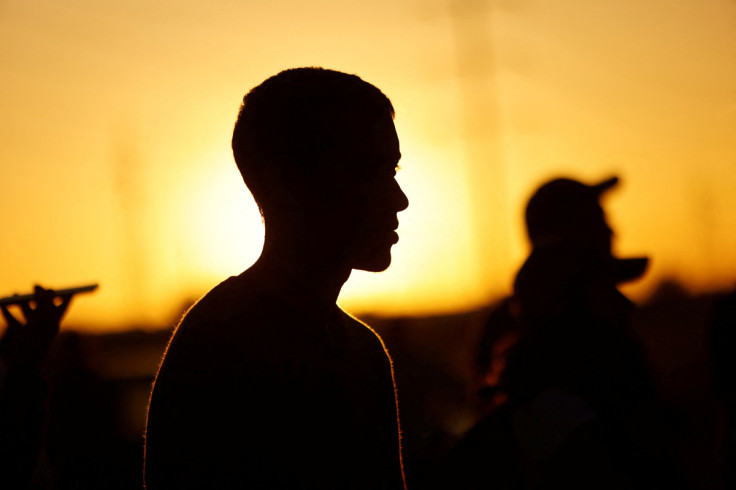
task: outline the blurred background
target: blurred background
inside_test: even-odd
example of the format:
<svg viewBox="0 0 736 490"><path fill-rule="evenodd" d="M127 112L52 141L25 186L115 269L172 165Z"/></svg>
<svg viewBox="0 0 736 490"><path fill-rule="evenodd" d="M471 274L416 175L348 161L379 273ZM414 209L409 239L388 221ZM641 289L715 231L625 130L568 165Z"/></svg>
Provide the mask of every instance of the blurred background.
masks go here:
<svg viewBox="0 0 736 490"><path fill-rule="evenodd" d="M378 87L393 100L403 157L398 178L411 203L402 214L392 267L382 274L354 273L341 294L340 305L381 330L396 360L410 464L420 468L472 424L474 415L465 402L464 382L485 315L496 301L508 294L515 274L528 252L522 218L525 201L544 180L564 174L593 184L615 174L622 182L604 201L619 255L650 255L648 275L623 290L646 312L640 331L668 397L691 409L694 427L714 418L707 392L706 325L711 300L736 283L736 3L732 0L380 0L188 1L94 0L0 0L0 204L5 232L0 247L0 295L27 292L36 282L52 289L99 282L98 293L76 297L62 327L59 345L73 345L86 371L107 388L115 444L124 441L129 455L121 474L135 474L148 387L170 331L184 309L222 279L246 269L259 255L263 234L259 214L232 161L230 137L240 101L250 88L286 67L314 65L355 73ZM691 452L713 451L713 426L706 426L707 440L692 439ZM706 480L709 462L693 463L693 474Z"/></svg>

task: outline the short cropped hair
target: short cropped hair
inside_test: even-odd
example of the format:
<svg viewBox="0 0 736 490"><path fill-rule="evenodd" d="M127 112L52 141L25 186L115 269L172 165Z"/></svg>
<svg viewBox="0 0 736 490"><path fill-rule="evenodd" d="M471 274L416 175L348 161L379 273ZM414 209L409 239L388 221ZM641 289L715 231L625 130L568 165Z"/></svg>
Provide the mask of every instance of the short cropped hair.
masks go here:
<svg viewBox="0 0 736 490"><path fill-rule="evenodd" d="M317 67L304 67L285 70L269 78L254 88L244 97L233 132L232 145L235 161L244 180L262 211L264 207L265 189L279 184L273 180L273 166L307 172L322 152L326 151L339 140L341 126L355 118L394 117L394 109L389 99L377 88L354 75Z"/></svg>

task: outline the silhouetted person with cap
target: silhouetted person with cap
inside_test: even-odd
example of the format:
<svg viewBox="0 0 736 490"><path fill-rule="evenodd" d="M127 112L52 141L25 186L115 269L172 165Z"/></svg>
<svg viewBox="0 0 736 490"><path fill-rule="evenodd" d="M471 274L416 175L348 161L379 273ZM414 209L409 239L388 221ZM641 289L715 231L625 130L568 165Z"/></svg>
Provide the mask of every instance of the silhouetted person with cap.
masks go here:
<svg viewBox="0 0 736 490"><path fill-rule="evenodd" d="M648 263L646 258L620 259L613 255L611 245L612 232L600 202L601 194L618 183L616 177L591 186L572 179L559 178L542 185L528 201L525 218L532 251L515 278L513 297L503 304L506 314L496 312L491 320L503 319L504 326L488 325L499 333L496 343L513 338L514 344L503 352L502 372L496 373L494 391L503 395L502 403L470 430L448 458L446 475L456 478L457 488L617 488L636 489L672 488L677 482L658 400L642 347L631 331L632 304L617 288L618 284L642 276Z"/></svg>
<svg viewBox="0 0 736 490"><path fill-rule="evenodd" d="M394 176L400 156L391 103L381 91L356 76L319 68L298 68L280 72L246 94L234 130L232 143L236 164L261 210L266 230L262 254L252 267L218 285L189 310L175 331L158 372L150 400L146 432L145 479L149 490L176 488L321 489L404 489L395 391L390 360L378 335L336 306L337 295L353 269L384 271L391 262L391 246L397 242L398 213L409 205Z"/></svg>
<svg viewBox="0 0 736 490"><path fill-rule="evenodd" d="M539 187L530 199L525 210L525 221L532 252L515 278L515 294L501 302L491 313L482 336L475 364L480 377L486 377L486 392L494 393L500 374L497 370L506 363L497 363L495 368L492 363L499 360L491 352L500 348L499 355L503 356L510 344L515 343L524 328L519 316L525 314L528 321L557 311L570 310L586 305L599 293L605 298L617 297L619 305L625 310L628 300L615 289L615 284L639 278L647 267L648 259L644 257L621 259L612 255L612 232L600 202L602 194L616 185L619 178L613 177L591 186L569 178L554 179ZM585 280L578 280L577 288L589 297L571 297L576 275L588 275ZM521 311L522 303L526 307Z"/></svg>

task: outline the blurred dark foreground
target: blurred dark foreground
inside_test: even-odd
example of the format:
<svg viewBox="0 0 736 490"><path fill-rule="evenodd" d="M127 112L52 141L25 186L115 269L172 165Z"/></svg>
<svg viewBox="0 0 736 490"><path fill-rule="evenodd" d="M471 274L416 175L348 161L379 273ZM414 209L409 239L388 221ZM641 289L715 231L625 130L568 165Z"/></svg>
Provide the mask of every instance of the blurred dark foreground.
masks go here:
<svg viewBox="0 0 736 490"><path fill-rule="evenodd" d="M44 371L50 387L49 416L45 446L34 477L34 488L55 489L129 489L142 487L142 441L147 401L152 380L171 331L148 331L142 328L119 334L93 335L75 333L72 326L67 325L56 341ZM394 361L404 440L404 461L409 489L428 488L435 466L458 440L480 418L472 386L473 366L482 329L493 305L483 309L447 316L389 318L368 316L361 318L381 334ZM635 330L646 350L661 396L675 408L678 415L678 455L683 473L694 488L722 489L722 466L723 409L715 397L709 372L709 331L714 305L723 294L691 296L672 282L663 285L636 313Z"/></svg>

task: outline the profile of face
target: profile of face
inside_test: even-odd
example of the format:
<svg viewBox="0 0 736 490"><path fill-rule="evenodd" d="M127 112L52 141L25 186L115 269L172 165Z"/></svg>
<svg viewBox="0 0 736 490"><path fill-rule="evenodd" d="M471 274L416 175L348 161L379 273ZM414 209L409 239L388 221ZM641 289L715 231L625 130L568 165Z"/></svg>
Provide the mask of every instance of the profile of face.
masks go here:
<svg viewBox="0 0 736 490"><path fill-rule="evenodd" d="M385 270L391 264L391 247L398 242L398 213L408 207L409 201L396 180L399 159L401 158L399 141L391 116L387 113L385 117L357 118L340 128L341 141L330 153L327 169L322 177L325 191L323 214L323 223L330 227L332 240L343 259L353 269L377 272Z"/></svg>

